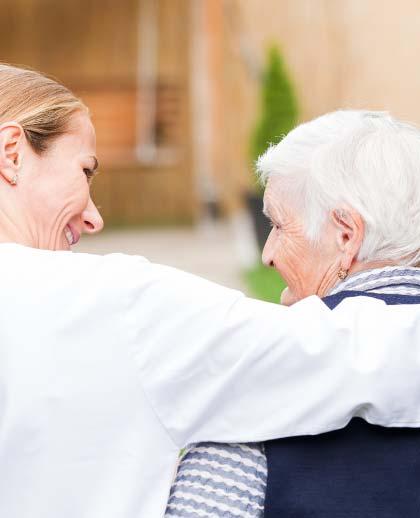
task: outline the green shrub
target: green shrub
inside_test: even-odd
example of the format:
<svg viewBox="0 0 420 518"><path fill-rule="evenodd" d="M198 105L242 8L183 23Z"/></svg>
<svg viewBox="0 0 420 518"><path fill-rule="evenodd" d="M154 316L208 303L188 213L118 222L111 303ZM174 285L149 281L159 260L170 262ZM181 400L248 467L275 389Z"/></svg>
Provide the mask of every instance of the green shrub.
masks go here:
<svg viewBox="0 0 420 518"><path fill-rule="evenodd" d="M298 106L293 86L290 80L282 57L277 47L272 46L268 52L266 65L262 80L261 101L261 115L257 123L251 138L251 157L253 164L257 159L267 148L269 144L278 142L296 125L298 117Z"/></svg>
<svg viewBox="0 0 420 518"><path fill-rule="evenodd" d="M277 271L272 268L268 268L261 264L259 264L244 273L244 277L250 295L256 298L270 302L279 303L281 293L286 286L285 282L279 275Z"/></svg>

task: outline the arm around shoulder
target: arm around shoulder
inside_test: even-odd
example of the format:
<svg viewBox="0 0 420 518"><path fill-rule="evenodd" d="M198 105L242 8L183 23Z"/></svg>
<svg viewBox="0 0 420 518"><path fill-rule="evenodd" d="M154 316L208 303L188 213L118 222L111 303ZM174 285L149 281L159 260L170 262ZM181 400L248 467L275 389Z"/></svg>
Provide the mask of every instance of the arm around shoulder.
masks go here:
<svg viewBox="0 0 420 518"><path fill-rule="evenodd" d="M310 297L288 308L250 299L237 292L171 268L145 263L139 270L141 281L130 309L129 321L141 382L154 408L176 444L182 446L190 442L207 441L240 442L265 440L278 437L319 433L344 426L355 413L379 424L410 418L420 422L420 410L416 410L420 389L419 362L414 360L413 350L420 346L420 308L404 306L386 306L380 301L363 298L350 299L331 312L318 297ZM383 382L384 377L394 380L391 388ZM378 337L376 326L378 321L384 322ZM398 351L393 347L396 339L400 345ZM413 338L419 346L412 348ZM406 356L399 354L403 350L408 352Z"/></svg>

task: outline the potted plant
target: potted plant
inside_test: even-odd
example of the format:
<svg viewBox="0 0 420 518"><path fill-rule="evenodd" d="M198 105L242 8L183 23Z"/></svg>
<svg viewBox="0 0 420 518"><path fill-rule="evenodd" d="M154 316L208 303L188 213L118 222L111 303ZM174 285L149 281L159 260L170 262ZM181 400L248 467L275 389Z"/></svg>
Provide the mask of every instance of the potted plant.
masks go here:
<svg viewBox="0 0 420 518"><path fill-rule="evenodd" d="M260 116L253 131L250 144L250 151L253 167L258 158L267 148L270 144L279 142L296 125L298 117L298 109L296 97L283 60L279 50L276 46L272 46L268 51L266 64L262 78L260 109ZM253 219L258 243L262 250L270 229L269 223L262 213L263 203L263 188L255 177L256 190L247 196L247 203Z"/></svg>

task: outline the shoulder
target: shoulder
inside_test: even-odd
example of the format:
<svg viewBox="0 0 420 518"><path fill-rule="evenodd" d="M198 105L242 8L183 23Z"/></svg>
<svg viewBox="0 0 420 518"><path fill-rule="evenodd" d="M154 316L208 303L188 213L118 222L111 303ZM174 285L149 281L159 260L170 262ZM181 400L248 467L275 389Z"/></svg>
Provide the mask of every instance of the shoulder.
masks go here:
<svg viewBox="0 0 420 518"><path fill-rule="evenodd" d="M63 283L56 280L75 282L78 286L84 283L88 286L92 284L104 287L121 286L126 279L132 282L135 277L134 273L140 271L150 265L146 258L139 256L134 256L118 253L103 255L65 251L54 251L37 249L15 244L1 244L0 249L0 262L7 268L7 264L14 264L21 274L30 276L32 279L41 278L46 288L51 283L58 286Z"/></svg>
<svg viewBox="0 0 420 518"><path fill-rule="evenodd" d="M116 306L125 310L127 316L138 328L139 316L145 321L150 317L155 321L157 316L177 317L181 309L184 320L210 308L225 308L243 296L240 292L226 288L191 274L166 266L150 262L145 257L118 253L100 255L74 252L41 250L14 244L0 245L0 262L4 271L19 271L18 285L26 293L43 294L44 299L64 293L69 301L78 304L82 297L84 305L90 303L98 308L104 306ZM16 279L11 276L10 289L17 289ZM4 288L8 281L3 281Z"/></svg>
<svg viewBox="0 0 420 518"><path fill-rule="evenodd" d="M114 253L105 255L101 255L68 251L55 251L33 248L13 243L4 243L0 245L0 262L12 261L22 265L29 264L34 268L38 270L47 269L52 272L65 268L69 269L69 275L73 271L87 267L108 270L120 270L122 275L128 269L137 268L139 265L150 264L147 259L141 256L135 256L119 253ZM90 273L93 274L99 270L91 270Z"/></svg>

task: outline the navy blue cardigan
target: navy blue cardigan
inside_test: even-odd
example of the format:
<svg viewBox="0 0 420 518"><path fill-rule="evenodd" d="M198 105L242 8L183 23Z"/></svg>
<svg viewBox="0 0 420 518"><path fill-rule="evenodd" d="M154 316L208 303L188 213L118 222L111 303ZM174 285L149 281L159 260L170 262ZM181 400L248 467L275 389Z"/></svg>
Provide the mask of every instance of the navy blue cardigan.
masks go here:
<svg viewBox="0 0 420 518"><path fill-rule="evenodd" d="M420 429L400 428L386 428L370 425L360 418L354 418L345 429L314 436L306 436L269 441L265 443L267 457L268 475L264 518L420 518ZM420 296L374 294L349 291L326 297L323 301L332 309L347 296L369 296L382 299L388 304L420 304Z"/></svg>

